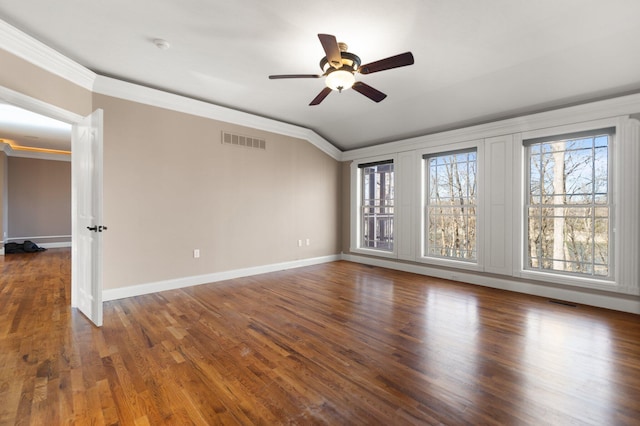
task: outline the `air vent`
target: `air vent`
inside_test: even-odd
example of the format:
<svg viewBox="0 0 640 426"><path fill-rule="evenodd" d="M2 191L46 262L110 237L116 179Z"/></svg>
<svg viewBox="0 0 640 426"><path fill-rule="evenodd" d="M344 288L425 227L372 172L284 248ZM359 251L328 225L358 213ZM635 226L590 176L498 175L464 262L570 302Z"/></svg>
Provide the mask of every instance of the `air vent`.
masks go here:
<svg viewBox="0 0 640 426"><path fill-rule="evenodd" d="M263 139L256 138L248 136L230 133L226 132L222 132L222 143L225 144L237 146L242 147L252 148L266 150L266 141Z"/></svg>
<svg viewBox="0 0 640 426"><path fill-rule="evenodd" d="M569 302L558 300L554 300L552 299L547 301L550 303L571 307L576 309L577 305Z"/></svg>

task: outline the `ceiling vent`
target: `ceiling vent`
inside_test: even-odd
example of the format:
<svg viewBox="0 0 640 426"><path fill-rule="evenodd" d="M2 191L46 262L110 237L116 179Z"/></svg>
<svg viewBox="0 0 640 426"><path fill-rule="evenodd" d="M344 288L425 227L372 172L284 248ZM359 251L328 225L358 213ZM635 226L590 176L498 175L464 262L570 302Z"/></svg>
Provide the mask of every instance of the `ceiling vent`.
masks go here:
<svg viewBox="0 0 640 426"><path fill-rule="evenodd" d="M224 144L238 146L243 147L260 149L265 150L266 148L266 141L263 139L256 138L243 135L235 134L222 131L222 143Z"/></svg>

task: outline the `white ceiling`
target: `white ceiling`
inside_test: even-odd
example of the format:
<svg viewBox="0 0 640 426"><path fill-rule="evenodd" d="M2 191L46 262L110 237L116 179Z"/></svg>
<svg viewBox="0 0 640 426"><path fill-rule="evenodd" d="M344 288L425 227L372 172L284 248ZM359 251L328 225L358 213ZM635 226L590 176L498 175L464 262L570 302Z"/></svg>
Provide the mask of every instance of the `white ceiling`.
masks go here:
<svg viewBox="0 0 640 426"><path fill-rule="evenodd" d="M0 140L13 146L22 147L34 147L47 150L66 151L70 151L71 133L72 125L14 106L0 100Z"/></svg>
<svg viewBox="0 0 640 426"><path fill-rule="evenodd" d="M347 150L538 111L640 91L640 0L402 0L390 1L368 0L298 2L291 0L181 0L117 0L103 1L69 0L53 4L46 0L0 0L0 16L3 20L99 74L156 88L309 128L343 150ZM268 80L268 74L320 74L318 63L324 55L317 33L333 34L366 63L407 51L414 53L415 65L357 77L389 96L378 105L353 90L332 94L314 108L307 104L325 87L320 79ZM169 50L159 50L151 41L159 37L172 44Z"/></svg>

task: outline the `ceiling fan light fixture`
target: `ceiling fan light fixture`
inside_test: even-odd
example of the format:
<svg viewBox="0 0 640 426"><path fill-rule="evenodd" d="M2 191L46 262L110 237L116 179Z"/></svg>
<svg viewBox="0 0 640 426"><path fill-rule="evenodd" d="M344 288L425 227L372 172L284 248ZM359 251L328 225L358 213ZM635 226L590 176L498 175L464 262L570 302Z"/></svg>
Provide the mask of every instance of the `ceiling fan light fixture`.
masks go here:
<svg viewBox="0 0 640 426"><path fill-rule="evenodd" d="M342 69L338 69L331 72L326 76L325 83L327 86L333 90L341 91L346 90L352 87L355 82L355 77L353 72Z"/></svg>

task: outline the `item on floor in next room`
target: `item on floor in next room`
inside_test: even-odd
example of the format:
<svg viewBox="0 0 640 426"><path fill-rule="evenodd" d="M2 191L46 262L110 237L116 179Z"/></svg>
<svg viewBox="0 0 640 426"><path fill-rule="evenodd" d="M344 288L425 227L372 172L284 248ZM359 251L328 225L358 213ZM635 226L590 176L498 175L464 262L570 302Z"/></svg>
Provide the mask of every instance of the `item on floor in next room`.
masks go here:
<svg viewBox="0 0 640 426"><path fill-rule="evenodd" d="M5 254L28 253L39 252L47 250L47 249L43 247L39 247L38 245L31 241L27 240L22 243L18 243L12 242L4 244Z"/></svg>

